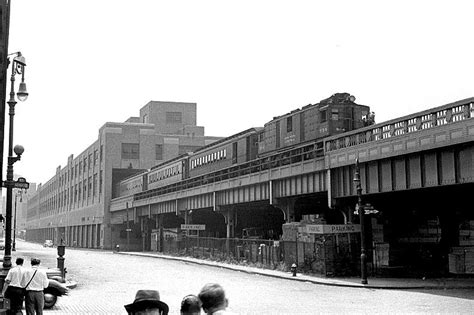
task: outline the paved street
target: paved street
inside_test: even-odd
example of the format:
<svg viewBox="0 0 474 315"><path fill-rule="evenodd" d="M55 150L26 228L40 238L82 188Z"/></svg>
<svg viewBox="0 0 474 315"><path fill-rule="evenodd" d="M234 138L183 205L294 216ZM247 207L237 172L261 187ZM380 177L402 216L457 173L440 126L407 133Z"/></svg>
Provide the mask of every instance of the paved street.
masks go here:
<svg viewBox="0 0 474 315"><path fill-rule="evenodd" d="M65 262L69 277L78 282L78 286L67 297L60 297L55 308L44 313L49 314L126 314L123 305L133 301L135 293L138 289L159 289L162 298L170 307L170 314L178 314L181 298L188 294L197 294L202 286L208 282L219 282L226 290L230 304L229 310L238 314L311 314L320 313L331 314L368 313L372 314L403 313L417 313L470 314L474 308L474 290L381 290L328 286L280 279L217 268L156 258L119 255L106 251L81 250L66 248ZM56 267L56 248L44 248L40 245L26 243L19 241L13 258L20 255L28 259L33 255L42 259L42 266Z"/></svg>

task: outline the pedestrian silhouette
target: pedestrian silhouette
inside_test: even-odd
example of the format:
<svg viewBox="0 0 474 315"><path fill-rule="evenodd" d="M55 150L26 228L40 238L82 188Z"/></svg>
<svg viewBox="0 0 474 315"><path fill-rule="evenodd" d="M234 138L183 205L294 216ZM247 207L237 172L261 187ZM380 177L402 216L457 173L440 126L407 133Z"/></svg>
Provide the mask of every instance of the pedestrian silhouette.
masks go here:
<svg viewBox="0 0 474 315"><path fill-rule="evenodd" d="M23 295L23 288L21 282L24 271L23 266L24 259L20 257L16 259L16 267L11 268L8 272L2 292L2 295L6 298L10 299L10 309L6 313L7 315L12 314L23 314L21 310L23 305L24 296Z"/></svg>
<svg viewBox="0 0 474 315"><path fill-rule="evenodd" d="M195 295L188 295L183 298L183 299L181 303L181 310L180 308L181 315L197 315L201 314L201 302L197 296Z"/></svg>
<svg viewBox="0 0 474 315"><path fill-rule="evenodd" d="M219 284L213 283L207 283L201 290L198 296L202 304L202 308L206 314L226 314L226 309L228 305L228 300L225 295L224 289Z"/></svg>
<svg viewBox="0 0 474 315"><path fill-rule="evenodd" d="M164 315L168 314L169 310L168 305L160 300L160 296L158 291L154 290L138 290L136 294L134 302L130 304L124 305L125 308L128 314L157 314Z"/></svg>

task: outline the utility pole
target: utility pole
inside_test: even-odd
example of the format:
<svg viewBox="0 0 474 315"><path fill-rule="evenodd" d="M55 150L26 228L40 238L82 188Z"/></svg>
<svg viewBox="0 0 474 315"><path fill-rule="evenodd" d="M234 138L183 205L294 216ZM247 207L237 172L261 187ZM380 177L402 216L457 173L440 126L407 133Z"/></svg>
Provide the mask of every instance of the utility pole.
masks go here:
<svg viewBox="0 0 474 315"><path fill-rule="evenodd" d="M6 90L7 74L8 62L7 58L8 54L9 32L10 16L10 1L6 0L0 0L0 177L3 177L3 167L4 141L4 137L6 106Z"/></svg>
<svg viewBox="0 0 474 315"><path fill-rule="evenodd" d="M362 204L362 189L361 185L360 172L359 161L357 158L356 162L354 179L353 180L356 186L357 196L357 204L356 208L359 214L361 231L361 257L360 255L361 263L361 284L368 284L367 275L367 257L366 252L365 229L365 210Z"/></svg>
<svg viewBox="0 0 474 315"><path fill-rule="evenodd" d="M6 89L8 62L7 58L8 54L9 33L10 15L10 0L0 0L0 178L3 178L4 145L4 137L6 106ZM4 269L0 269L0 287L4 287L4 281L9 269L8 267ZM0 312L6 311L3 299L0 305ZM2 186L2 184L0 180L0 190Z"/></svg>

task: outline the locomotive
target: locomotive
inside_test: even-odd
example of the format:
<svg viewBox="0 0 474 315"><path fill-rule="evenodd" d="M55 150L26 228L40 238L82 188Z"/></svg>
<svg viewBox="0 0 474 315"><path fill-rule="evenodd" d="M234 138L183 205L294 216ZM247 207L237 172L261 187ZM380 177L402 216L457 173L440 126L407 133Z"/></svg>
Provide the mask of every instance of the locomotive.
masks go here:
<svg viewBox="0 0 474 315"><path fill-rule="evenodd" d="M124 180L119 183L120 196L130 195L167 186L184 180L201 177L205 180L207 175L235 166L259 159L277 159L281 152L289 152L289 150L306 150L305 146L322 147L322 139L326 137L360 128L365 126L370 112L370 106L355 104L355 97L347 93L337 93L315 104L308 105L281 116L275 117L262 128L250 128L229 137L224 138L189 153L184 154L155 166L148 171L134 176Z"/></svg>
<svg viewBox="0 0 474 315"><path fill-rule="evenodd" d="M259 156L265 156L279 149L294 146L307 141L315 140L360 128L364 126L364 120L368 115L370 110L369 106L359 105L355 103L355 97L347 93L336 93L330 97L321 101L316 104L310 104L301 108L284 115L276 117L265 125L263 134L260 135L259 148Z"/></svg>

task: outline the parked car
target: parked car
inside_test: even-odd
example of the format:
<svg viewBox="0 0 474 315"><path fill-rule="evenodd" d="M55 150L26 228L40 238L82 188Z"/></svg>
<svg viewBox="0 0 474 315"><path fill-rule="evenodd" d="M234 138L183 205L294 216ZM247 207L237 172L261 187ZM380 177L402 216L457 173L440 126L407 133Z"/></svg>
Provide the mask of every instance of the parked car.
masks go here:
<svg viewBox="0 0 474 315"><path fill-rule="evenodd" d="M57 269L47 269L46 272L49 281L49 285L44 291L44 308L49 309L53 307L57 301L57 298L60 296L67 295L69 290L64 283L65 283L65 279L61 276L61 272Z"/></svg>
<svg viewBox="0 0 474 315"><path fill-rule="evenodd" d="M44 245L43 243L43 247L53 247L53 241L51 240L45 240Z"/></svg>

